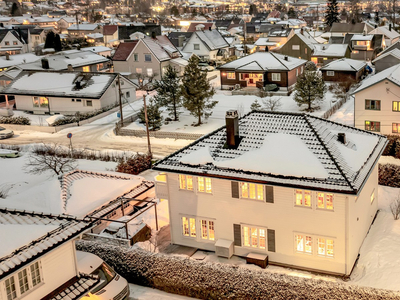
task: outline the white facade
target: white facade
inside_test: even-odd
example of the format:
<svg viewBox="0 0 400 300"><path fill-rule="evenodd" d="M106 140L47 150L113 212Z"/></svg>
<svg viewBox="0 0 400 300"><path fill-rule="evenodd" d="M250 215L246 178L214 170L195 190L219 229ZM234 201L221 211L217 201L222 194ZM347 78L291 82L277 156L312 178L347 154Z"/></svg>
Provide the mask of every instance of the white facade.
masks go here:
<svg viewBox="0 0 400 300"><path fill-rule="evenodd" d="M167 173L167 183L156 181L156 193L159 198L167 198L169 202L171 233L171 243L198 248L215 252L215 242L219 239L235 241L234 254L240 256L245 256L250 253L259 253L268 254L270 262L290 266L339 274L350 274L358 254L359 249L377 210L377 167L376 167L358 196L312 190L276 186L270 187L268 191L263 184L263 200L251 200L242 197L241 186L239 182L239 198L233 198L232 187L232 181L215 178L211 178L211 193L198 192L197 177L193 175L193 191L180 189L179 175L175 173ZM258 235L258 247L245 246L245 227L261 229L264 234L264 238ZM311 203L310 207L296 205L296 190L310 191L311 197ZM333 209L318 208L318 193L324 193L324 198L330 193L333 197ZM192 231L185 237L183 218L195 219L195 228L196 236L192 236ZM234 230L235 224L240 226L240 245L238 245ZM273 189L273 203L267 203L266 194ZM203 239L203 231L202 222L207 225L208 237ZM210 240L210 225L209 220L214 228L214 239ZM327 242L333 242L333 249L328 256ZM302 237L304 242L303 246L297 244L297 237ZM325 255L321 254L323 246L321 238L325 244ZM375 193L375 201L371 202L371 193ZM308 240L307 251L305 242L306 236ZM303 251L299 251L299 247L303 247ZM259 247L264 243L266 247Z"/></svg>
<svg viewBox="0 0 400 300"><path fill-rule="evenodd" d="M29 290L23 294L23 300L36 300L44 297L65 283L72 278L78 275L75 253L75 244L72 239L61 246L56 248L55 249L26 265L12 274L4 278L0 282L0 300L6 300L7 298L5 283L7 279L13 277L16 284L17 295L20 295L20 289L18 277L18 273L23 270L27 270ZM39 263L40 277L39 283L34 285L34 280L31 270L31 266L38 262Z"/></svg>
<svg viewBox="0 0 400 300"><path fill-rule="evenodd" d="M354 123L356 128L364 129L377 132L384 134L395 134L400 133L400 98L397 96L400 95L400 87L389 80L386 79L355 93L354 110Z"/></svg>

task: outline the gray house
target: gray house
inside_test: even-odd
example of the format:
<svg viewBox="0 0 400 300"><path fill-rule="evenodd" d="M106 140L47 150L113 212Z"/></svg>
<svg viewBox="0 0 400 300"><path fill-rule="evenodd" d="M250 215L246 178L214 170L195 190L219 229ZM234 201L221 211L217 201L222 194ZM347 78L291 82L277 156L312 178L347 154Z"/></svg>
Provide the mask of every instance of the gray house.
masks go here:
<svg viewBox="0 0 400 300"><path fill-rule="evenodd" d="M400 63L400 50L397 48L393 48L392 50L383 54L379 56L374 60L372 62L375 66L375 72L377 73L393 66Z"/></svg>

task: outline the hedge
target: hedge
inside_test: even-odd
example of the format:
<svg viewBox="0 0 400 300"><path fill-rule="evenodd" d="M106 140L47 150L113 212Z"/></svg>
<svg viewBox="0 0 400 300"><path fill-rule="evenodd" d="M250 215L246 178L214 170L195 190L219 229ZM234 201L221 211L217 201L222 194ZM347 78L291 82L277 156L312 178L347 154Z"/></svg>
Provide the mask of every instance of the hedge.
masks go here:
<svg viewBox="0 0 400 300"><path fill-rule="evenodd" d="M102 113L110 110L117 106L118 106L118 102L117 104L107 106L100 109L84 113L80 113L76 114L73 116L64 116L53 123L52 122L51 126L57 126L74 123L80 121L88 119L93 117Z"/></svg>
<svg viewBox="0 0 400 300"><path fill-rule="evenodd" d="M400 158L400 136L394 135L387 135L388 143L382 154L384 156L392 156L396 158Z"/></svg>
<svg viewBox="0 0 400 300"><path fill-rule="evenodd" d="M197 261L189 259L164 254L147 252L139 248L125 249L119 247L91 241L81 241L77 241L77 249L96 254L109 264L121 275L128 280L128 282L151 287L171 293L202 299L280 299L284 300L291 299L354 299L383 300L400 299L400 293L398 292L376 289L322 280L309 279L264 271L256 271L232 265Z"/></svg>
<svg viewBox="0 0 400 300"><path fill-rule="evenodd" d="M379 164L378 175L378 184L380 185L398 188L399 186L400 188L400 166L392 164Z"/></svg>
<svg viewBox="0 0 400 300"><path fill-rule="evenodd" d="M26 117L20 116L16 117L0 117L0 124L8 124L25 125L30 125L30 119Z"/></svg>

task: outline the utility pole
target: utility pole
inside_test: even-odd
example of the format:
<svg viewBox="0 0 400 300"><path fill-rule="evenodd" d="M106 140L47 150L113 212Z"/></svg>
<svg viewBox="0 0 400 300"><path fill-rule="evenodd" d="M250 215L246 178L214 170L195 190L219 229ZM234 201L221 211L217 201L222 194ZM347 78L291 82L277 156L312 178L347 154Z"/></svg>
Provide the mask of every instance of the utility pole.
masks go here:
<svg viewBox="0 0 400 300"><path fill-rule="evenodd" d="M148 147L148 152L151 157L152 157L151 147L150 140L149 132L148 119L147 110L146 99L146 95L143 95L144 107L145 118L146 128L147 137Z"/></svg>
<svg viewBox="0 0 400 300"><path fill-rule="evenodd" d="M119 93L119 101L120 115L121 123L121 127L123 127L123 121L124 123L123 119L122 104L122 96L121 85L120 80L121 82L120 74L118 74L117 81L118 81Z"/></svg>

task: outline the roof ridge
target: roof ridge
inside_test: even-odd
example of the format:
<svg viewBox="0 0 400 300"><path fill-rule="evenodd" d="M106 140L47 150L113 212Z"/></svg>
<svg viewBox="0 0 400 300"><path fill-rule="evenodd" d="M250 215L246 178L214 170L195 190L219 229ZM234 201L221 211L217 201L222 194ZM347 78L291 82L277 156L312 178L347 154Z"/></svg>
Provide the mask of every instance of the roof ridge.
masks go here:
<svg viewBox="0 0 400 300"><path fill-rule="evenodd" d="M316 129L313 127L308 118L311 116L305 114L304 117L304 119L316 137L323 147L328 155L331 159L340 173L353 191L356 191L355 187L353 185L350 180L346 175L339 164L336 160L335 158L329 150L327 146L323 140L320 136Z"/></svg>

